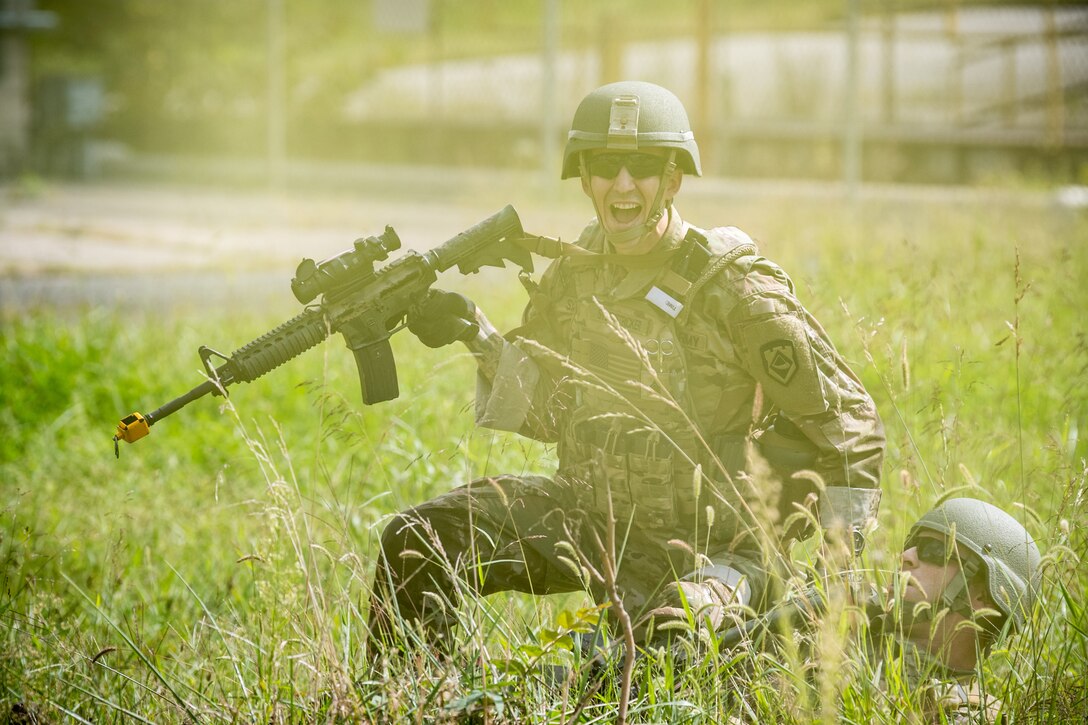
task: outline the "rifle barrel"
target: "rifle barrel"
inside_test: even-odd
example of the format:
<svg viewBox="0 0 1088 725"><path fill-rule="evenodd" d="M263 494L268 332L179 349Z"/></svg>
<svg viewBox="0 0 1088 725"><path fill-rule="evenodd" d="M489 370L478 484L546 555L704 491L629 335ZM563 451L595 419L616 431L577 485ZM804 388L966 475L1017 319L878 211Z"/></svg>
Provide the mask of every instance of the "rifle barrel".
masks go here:
<svg viewBox="0 0 1088 725"><path fill-rule="evenodd" d="M155 422L175 412L190 403L210 393L214 393L217 388L215 382L209 380L194 388L187 393L167 403L148 414L144 416L148 426L154 425Z"/></svg>

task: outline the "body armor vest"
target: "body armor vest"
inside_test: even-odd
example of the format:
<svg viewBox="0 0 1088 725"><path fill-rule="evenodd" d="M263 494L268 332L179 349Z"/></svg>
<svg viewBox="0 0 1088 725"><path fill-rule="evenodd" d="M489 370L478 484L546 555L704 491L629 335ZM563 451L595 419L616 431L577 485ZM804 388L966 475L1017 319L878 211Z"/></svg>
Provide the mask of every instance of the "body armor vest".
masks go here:
<svg viewBox="0 0 1088 725"><path fill-rule="evenodd" d="M740 473L746 465L746 430L732 433L718 429L714 419L722 389L716 366L697 363L710 355L711 341L724 334L698 314L686 314L703 276L717 272L723 259L707 250L705 233L691 229L669 269L690 285L686 295L669 289L669 297L685 307L677 317L644 297L646 289L621 299L614 294L617 269L603 265L580 265L570 270L570 283L558 312L569 321L567 407L561 426L559 444L560 474L577 482L584 507L606 513L611 509L621 527L630 522L639 527L684 534L705 530L711 522L714 540L731 540L744 531L749 517ZM755 251L730 239L737 257ZM663 283L659 274L653 283L659 291Z"/></svg>

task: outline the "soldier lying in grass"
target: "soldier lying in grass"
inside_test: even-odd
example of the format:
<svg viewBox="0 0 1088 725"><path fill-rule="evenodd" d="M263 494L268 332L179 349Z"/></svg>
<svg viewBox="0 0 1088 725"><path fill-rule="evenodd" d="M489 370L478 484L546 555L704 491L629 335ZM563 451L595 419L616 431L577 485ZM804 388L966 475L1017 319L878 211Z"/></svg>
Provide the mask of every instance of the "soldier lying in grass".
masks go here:
<svg viewBox="0 0 1088 725"><path fill-rule="evenodd" d="M1002 703L992 695L997 683L983 684L984 663L993 648L1004 636L1024 630L1030 619L1038 591L1041 561L1040 550L1024 526L998 507L976 499L958 498L946 501L921 517L911 528L900 556L899 569L882 596L863 597L859 607L838 610L847 616L852 610L866 613L850 640L842 641L841 619L823 613L829 597L826 591L814 589L758 619L722 633L716 643L717 651L729 653L716 661L753 662L737 655L770 646L774 662L791 663L789 651L796 638L800 659L787 678L806 671L809 685L824 699L849 690L853 703L842 702L844 720L851 720L858 712L896 722L921 714L926 723L987 723L1000 721ZM672 664L707 666L706 655L685 648L673 653ZM741 672L729 680L736 690L734 703L743 702L753 673ZM796 692L797 680L778 683L784 692ZM783 634L787 639L763 637L767 631ZM768 678L773 682L781 678L772 667Z"/></svg>
<svg viewBox="0 0 1088 725"><path fill-rule="evenodd" d="M873 640L878 654L886 660L885 667L907 691L897 695L921 698L924 709L935 722L973 723L994 721L1000 712L1000 703L985 694L978 677L985 659L1001 636L1023 630L1030 617L1038 591L1041 551L1023 525L998 507L973 498L950 499L924 515L910 530L901 558L899 576L888 586L897 606L877 623L883 625L883 635ZM891 678L885 674L886 690Z"/></svg>

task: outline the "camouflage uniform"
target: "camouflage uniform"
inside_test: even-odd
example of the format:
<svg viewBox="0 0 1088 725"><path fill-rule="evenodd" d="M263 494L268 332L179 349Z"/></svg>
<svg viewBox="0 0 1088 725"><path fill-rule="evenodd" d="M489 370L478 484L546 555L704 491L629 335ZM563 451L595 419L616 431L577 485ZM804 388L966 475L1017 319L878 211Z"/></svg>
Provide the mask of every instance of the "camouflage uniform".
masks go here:
<svg viewBox="0 0 1088 725"><path fill-rule="evenodd" d="M896 641L896 664L902 668L903 682L909 691L906 695L921 705L921 714L925 723L956 725L987 725L1001 721L1002 704L1000 700L983 693L975 671L961 671L949 669L937 658L930 655L908 641ZM887 689L886 680L881 687Z"/></svg>
<svg viewBox="0 0 1088 725"><path fill-rule="evenodd" d="M585 230L572 250L551 265L531 294L521 327L506 336L493 379L479 377L477 423L557 444L558 468L554 478L503 476L478 480L399 515L384 531L374 602L378 634L389 630L388 607L439 628L447 624L461 584L480 593L513 590L542 594L588 589L599 602L607 600L602 584L581 567L578 555L560 543L567 542L599 570L610 504L616 523L616 585L633 620L660 603L664 584L679 580L718 581L759 603L766 584L765 550L782 498L776 484L747 474L752 429L763 420L779 421L761 437L767 457L816 471L829 487L820 502L822 513L855 524L874 516L884 437L874 403L819 326L795 298L792 282L778 266L758 255L749 237L733 227L704 232L687 225L671 207L668 227L655 252L634 259L611 255L596 221Z"/></svg>

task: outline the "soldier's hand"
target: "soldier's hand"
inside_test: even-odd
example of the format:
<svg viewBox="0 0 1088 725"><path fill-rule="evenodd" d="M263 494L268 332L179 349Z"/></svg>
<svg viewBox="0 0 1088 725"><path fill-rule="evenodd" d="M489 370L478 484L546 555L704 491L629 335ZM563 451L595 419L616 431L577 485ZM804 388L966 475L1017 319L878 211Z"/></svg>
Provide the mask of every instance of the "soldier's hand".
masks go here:
<svg viewBox="0 0 1088 725"><path fill-rule="evenodd" d="M479 331L479 326L476 321L476 306L472 301L460 294L436 289L431 289L423 300L409 311L407 317L407 326L426 346L433 348L439 348L457 341L468 341L475 337Z"/></svg>
<svg viewBox="0 0 1088 725"><path fill-rule="evenodd" d="M663 621L684 621L686 617L683 601L687 602L688 607L700 621L708 623L711 629L719 629L726 616L727 607L734 597L734 591L714 579L700 583L685 581L673 583L667 586L661 605L650 612Z"/></svg>

